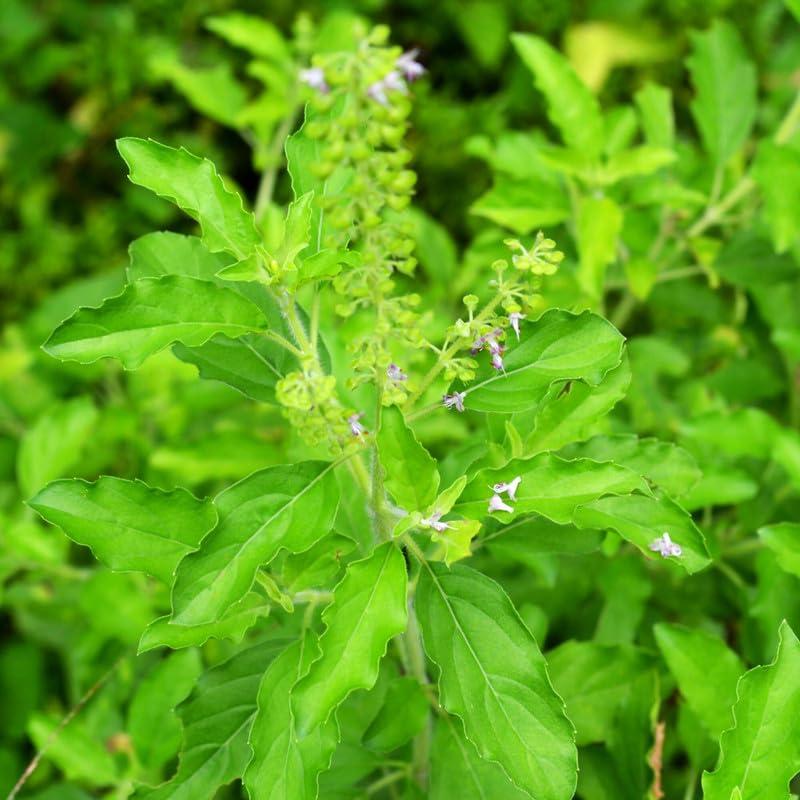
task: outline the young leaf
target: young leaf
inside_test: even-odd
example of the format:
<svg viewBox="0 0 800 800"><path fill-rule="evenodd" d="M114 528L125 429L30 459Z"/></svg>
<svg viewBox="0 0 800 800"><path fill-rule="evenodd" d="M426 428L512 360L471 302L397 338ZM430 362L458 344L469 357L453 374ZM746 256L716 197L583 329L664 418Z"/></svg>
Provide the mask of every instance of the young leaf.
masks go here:
<svg viewBox="0 0 800 800"><path fill-rule="evenodd" d="M648 144L657 147L670 149L674 146L675 130L675 123L672 102L672 92L667 88L651 83L646 83L643 88L635 93L634 98L639 111L643 131Z"/></svg>
<svg viewBox="0 0 800 800"><path fill-rule="evenodd" d="M98 418L98 411L89 397L78 397L45 411L22 437L16 461L17 478L23 495L28 498L52 480L68 473L80 461L85 445L88 441Z"/></svg>
<svg viewBox="0 0 800 800"><path fill-rule="evenodd" d="M522 341L510 347L504 358L505 367L503 371L494 370L487 364L480 370L474 383L467 387L465 405L472 410L505 413L517 412L537 406L545 396L551 384L557 381L582 380L592 385L599 384L607 372L617 366L621 360L624 340L621 334L603 318L589 312L576 315L556 309L545 312L537 321L522 325Z"/></svg>
<svg viewBox="0 0 800 800"><path fill-rule="evenodd" d="M578 380L566 385L556 384L551 388L552 399L548 396L536 414L534 428L525 441L525 451L532 454L543 451L559 449L563 446L586 437L596 422L601 419L626 395L631 379L631 372L627 358L606 374L599 384L592 386Z"/></svg>
<svg viewBox="0 0 800 800"><path fill-rule="evenodd" d="M292 56L279 29L263 17L239 12L232 12L205 19L205 26L226 41L268 61L289 61Z"/></svg>
<svg viewBox="0 0 800 800"><path fill-rule="evenodd" d="M437 496L440 480L436 462L419 442L406 424L401 411L394 405L383 410L381 417L381 425L377 435L377 447L381 464L386 474L386 486L392 496L401 507L409 511L421 511L428 507Z"/></svg>
<svg viewBox="0 0 800 800"><path fill-rule="evenodd" d="M481 758L472 743L464 737L460 724L448 717L440 717L436 723L431 754L431 775L429 800L452 800L454 787L458 787L458 800L492 800L496 798L504 800L528 800L531 796L515 786L497 763Z"/></svg>
<svg viewBox="0 0 800 800"><path fill-rule="evenodd" d="M653 628L656 642L682 694L690 708L705 726L715 742L722 732L730 727L732 722L731 708L736 700L736 686L744 671L744 666L737 654L733 651L718 637L705 631L672 624L660 623Z"/></svg>
<svg viewBox="0 0 800 800"><path fill-rule="evenodd" d="M261 240L252 214L244 209L240 196L227 188L212 162L195 156L184 149L175 149L151 140L130 137L117 140L117 148L128 167L130 180L173 202L200 224L204 243L213 252L228 251L241 261L251 255Z"/></svg>
<svg viewBox="0 0 800 800"><path fill-rule="evenodd" d="M720 760L716 771L702 774L703 800L729 800L738 789L742 800L772 799L789 800L789 782L800 769L800 642L785 620L779 630L780 639L776 656L770 665L757 667L747 672L738 682L736 703L733 709L734 727L722 734L720 741Z"/></svg>
<svg viewBox="0 0 800 800"><path fill-rule="evenodd" d="M760 528L757 532L759 537L766 546L775 553L778 564L787 572L800 577L800 523L784 522Z"/></svg>
<svg viewBox="0 0 800 800"><path fill-rule="evenodd" d="M253 754L243 779L251 800L317 800L317 775L328 767L338 739L337 723L334 717L302 738L297 734L291 700L293 688L308 671L311 664L319 655L319 649L310 631L302 640L291 645L276 657L264 674L258 690L258 709L250 732L249 743Z"/></svg>
<svg viewBox="0 0 800 800"><path fill-rule="evenodd" d="M515 497L508 500L514 512L501 512L504 523L521 514L537 513L555 522L565 524L571 521L575 507L609 494L626 494L637 490L647 492L647 487L642 478L626 468L610 463L600 463L589 460L566 460L550 453L542 453L527 459L513 459L501 468L480 470L468 484L455 507L456 512L473 519L482 519L488 515L488 504L493 493L492 486L521 478Z"/></svg>
<svg viewBox="0 0 800 800"><path fill-rule="evenodd" d="M748 137L755 118L757 101L755 69L747 56L738 33L728 21L716 20L706 32L692 34L693 52L686 62L695 88L695 98L690 106L706 149L720 166L724 166L740 148Z"/></svg>
<svg viewBox="0 0 800 800"><path fill-rule="evenodd" d="M115 572L142 571L171 586L176 566L185 555L198 547L202 539L216 524L216 513L212 504L197 499L184 489L165 491L152 488L141 482L103 476L93 483L76 479L55 481L39 492L28 504L49 522L60 527L76 543L90 547L96 558Z"/></svg>
<svg viewBox="0 0 800 800"><path fill-rule="evenodd" d="M574 793L577 775L577 755L572 727L564 712L563 702L553 689L547 674L545 661L535 641L502 588L488 577L461 565L450 568L433 563L423 565L418 584L415 605L428 655L438 667L441 703L446 710L462 718L466 734L483 758L498 762L516 785L539 800L568 800Z"/></svg>
<svg viewBox="0 0 800 800"><path fill-rule="evenodd" d="M308 673L293 690L293 706L299 734L304 736L327 721L338 706L354 689L370 689L377 679L380 660L385 653L388 641L405 629L407 620L406 588L407 578L405 560L396 544L387 542L374 550L370 556L349 565L344 577L335 590L332 602L324 611L322 617L327 627L318 642L323 656L312 664Z"/></svg>
<svg viewBox="0 0 800 800"><path fill-rule="evenodd" d="M622 210L614 201L607 197L595 197L591 196L581 200L577 235L580 259L577 277L580 287L592 298L598 298L602 295L606 268L617 259L617 240L622 228L623 218Z"/></svg>
<svg viewBox="0 0 800 800"><path fill-rule="evenodd" d="M527 34L513 34L511 38L513 44L524 63L533 72L537 87L546 96L549 118L559 130L565 143L591 158L599 155L604 143L604 125L597 100L579 78L567 60L543 39Z"/></svg>
<svg viewBox="0 0 800 800"><path fill-rule="evenodd" d="M281 649L282 641L271 640L238 653L201 677L192 696L177 709L183 726L183 745L177 772L170 781L154 789L142 791L136 795L143 800L195 800L202 797L214 797L219 788L242 776L249 759L248 735L256 710L256 699L259 685L265 668Z"/></svg>
<svg viewBox="0 0 800 800"><path fill-rule="evenodd" d="M331 531L338 501L337 487L331 463L308 461L293 465L272 467L259 471L228 488L213 500L220 519L218 525L203 541L201 548L188 556L179 564L173 589L173 622L180 625L198 625L220 621L226 611L249 592L260 566L269 563L282 548L301 553Z"/></svg>
<svg viewBox="0 0 800 800"><path fill-rule="evenodd" d="M233 291L194 278L175 276L166 276L161 278L145 278L128 285L121 295L106 300L99 308L81 308L57 328L45 344L44 349L56 358L87 364L108 357L118 358L126 369L136 369L150 356L179 341L189 346L200 346L219 333L233 338L264 328L267 324L255 306Z"/></svg>
<svg viewBox="0 0 800 800"><path fill-rule="evenodd" d="M796 241L800 233L800 225L795 212L800 202L800 150L791 145L779 145L769 141L762 141L753 167L753 175L764 197L764 215L769 226L775 248L780 253L787 251Z"/></svg>
<svg viewBox="0 0 800 800"><path fill-rule="evenodd" d="M691 574L703 569L711 563L703 534L697 527L688 513L676 503L667 497L656 497L639 494L631 494L623 496L604 497L576 508L573 519L576 525L595 529L613 529L651 558L661 558L650 549L650 545L666 532L682 550L682 555L663 560L677 563Z"/></svg>
<svg viewBox="0 0 800 800"><path fill-rule="evenodd" d="M202 666L198 650L177 652L158 662L138 686L129 706L127 730L131 737L138 760L147 770L157 770L178 752L181 741L181 727L173 709L188 697L202 671Z"/></svg>

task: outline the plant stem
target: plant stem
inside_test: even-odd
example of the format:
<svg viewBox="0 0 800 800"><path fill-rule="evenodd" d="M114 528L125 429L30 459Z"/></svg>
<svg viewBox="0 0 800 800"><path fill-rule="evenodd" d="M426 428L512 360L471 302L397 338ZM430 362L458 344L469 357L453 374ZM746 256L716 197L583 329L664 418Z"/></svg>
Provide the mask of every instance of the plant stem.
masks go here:
<svg viewBox="0 0 800 800"><path fill-rule="evenodd" d="M279 167L279 159L287 137L295 126L301 107L297 105L291 113L286 116L272 138L267 155L267 167L263 170L256 196L254 208L254 215L258 221L272 200Z"/></svg>
<svg viewBox="0 0 800 800"><path fill-rule="evenodd" d="M408 775L408 769L402 769L387 774L373 782L366 788L365 793L367 795L372 795L404 778Z"/></svg>

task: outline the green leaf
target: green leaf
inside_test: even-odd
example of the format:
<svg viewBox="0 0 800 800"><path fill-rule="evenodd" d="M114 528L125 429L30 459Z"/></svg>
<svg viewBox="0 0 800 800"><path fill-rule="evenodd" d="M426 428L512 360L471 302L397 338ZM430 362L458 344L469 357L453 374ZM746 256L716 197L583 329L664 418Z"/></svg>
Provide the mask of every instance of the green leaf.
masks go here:
<svg viewBox="0 0 800 800"><path fill-rule="evenodd" d="M261 240L253 215L245 210L240 196L227 188L211 162L193 155L184 149L175 149L154 141L129 137L117 140L117 146L130 171L130 180L173 202L200 224L204 243L213 252L228 251L241 260L251 255Z"/></svg>
<svg viewBox="0 0 800 800"><path fill-rule="evenodd" d="M226 41L255 55L271 61L286 61L291 59L291 54L280 30L269 21L260 16L237 12L232 12L212 17L205 20L205 26Z"/></svg>
<svg viewBox="0 0 800 800"><path fill-rule="evenodd" d="M130 263L126 271L129 283L142 278L161 277L167 275L182 275L212 282L217 272L231 262L231 257L222 253L211 253L199 237L164 231L150 233L140 237L132 242L129 247Z"/></svg>
<svg viewBox="0 0 800 800"><path fill-rule="evenodd" d="M800 232L800 224L797 218L796 210L800 201L800 150L791 145L779 145L769 141L763 141L759 146L758 152L753 168L753 176L760 188L764 199L764 215L769 226L775 248L780 253L787 251L796 241Z"/></svg>
<svg viewBox="0 0 800 800"><path fill-rule="evenodd" d="M508 778L499 764L480 757L472 743L465 738L459 724L448 717L440 717L436 723L431 753L431 774L429 800L453 800L454 787L458 787L458 800L491 800L495 798L506 800L527 800L531 795L517 788Z"/></svg>
<svg viewBox="0 0 800 800"><path fill-rule="evenodd" d="M566 454L571 458L583 458L599 461L610 461L627 468L646 478L650 482L662 488L674 498L689 491L697 482L701 476L701 472L693 456L687 451L673 443L650 438L640 439L634 435L621 434L612 436L599 436L569 448Z"/></svg>
<svg viewBox="0 0 800 800"><path fill-rule="evenodd" d="M768 548L774 552L779 565L787 572L800 577L800 523L785 522L762 527L757 531L759 538Z"/></svg>
<svg viewBox="0 0 800 800"><path fill-rule="evenodd" d="M641 123L647 143L652 146L664 148L673 148L675 136L675 124L671 90L653 83L647 83L633 95L639 111Z"/></svg>
<svg viewBox="0 0 800 800"><path fill-rule="evenodd" d="M19 486L24 497L30 497L53 479L57 478L72 470L80 461L84 447L88 441L98 418L98 412L89 397L79 397L56 406L42 414L35 423L22 437L16 461L16 469Z"/></svg>
<svg viewBox="0 0 800 800"><path fill-rule="evenodd" d="M728 21L716 20L706 32L691 34L693 53L686 61L695 90L695 97L691 104L691 109L706 149L721 167L741 148L750 133L755 117L757 104L755 68L748 58L737 30Z"/></svg>
<svg viewBox="0 0 800 800"><path fill-rule="evenodd" d="M161 278L144 278L128 285L121 294L104 302L99 308L81 308L57 328L45 344L44 349L56 358L87 364L108 357L118 358L126 369L135 369L149 357L175 342L181 342L189 346L200 346L217 334L236 337L264 328L266 323L256 307L235 292L189 277L165 276Z"/></svg>
<svg viewBox="0 0 800 800"><path fill-rule="evenodd" d="M459 560L470 557L471 553L471 543L480 530L481 523L474 520L449 520L447 528L442 531L432 531L431 536L431 541L439 546L438 551L432 558L436 560L444 561L447 567Z"/></svg>
<svg viewBox="0 0 800 800"><path fill-rule="evenodd" d="M538 516L518 518L513 522L484 537L492 553L520 563L528 565L535 569L542 555L561 554L581 555L597 551L602 543L603 535L598 531L580 530L571 525L560 525Z"/></svg>
<svg viewBox="0 0 800 800"><path fill-rule="evenodd" d="M642 478L626 468L610 463L600 463L589 460L567 460L549 453L542 453L530 458L510 460L504 467L480 470L468 484L455 507L457 512L469 518L482 519L488 515L488 503L493 493L492 487L497 483L507 483L518 477L522 479L516 491L516 500L507 500L515 512L496 512L494 516L506 523L521 514L537 513L555 522L565 524L571 521L573 513L578 506L606 495L627 494L633 491L648 491Z"/></svg>
<svg viewBox="0 0 800 800"><path fill-rule="evenodd" d="M596 99L578 77L571 65L564 57L543 39L527 34L512 34L512 42L522 60L533 73L537 86L547 101L549 119L560 130L564 143L594 159L598 156L604 144L604 129L602 116Z"/></svg>
<svg viewBox="0 0 800 800"><path fill-rule="evenodd" d="M202 539L216 524L216 512L211 504L197 499L184 489L165 491L152 488L141 482L103 476L93 483L75 479L57 481L48 485L29 501L29 505L48 521L60 527L76 543L90 547L97 560L116 572L140 570L171 586L177 564L185 555L198 547Z"/></svg>
<svg viewBox="0 0 800 800"><path fill-rule="evenodd" d="M439 564L424 564L418 583L415 605L423 635L425 650L439 669L440 700L447 711L462 718L466 734L483 758L498 762L516 785L539 800L567 800L573 796L577 775L577 755L572 727L564 712L564 705L549 681L544 659L535 641L502 588L488 577L459 564L449 569Z"/></svg>
<svg viewBox="0 0 800 800"><path fill-rule="evenodd" d="M406 591L407 578L405 561L398 547L388 542L375 549L371 555L348 566L345 576L335 589L332 602L323 612L322 618L327 627L318 642L323 656L312 664L307 675L299 681L293 692L293 707L299 733L304 736L327 721L335 710L352 691L372 688L377 678L380 661L391 638L405 630L407 619Z"/></svg>
<svg viewBox="0 0 800 800"><path fill-rule="evenodd" d="M651 174L676 161L677 155L672 149L650 145L644 145L621 151L610 156L601 171L601 178L603 182L611 184L627 178Z"/></svg>
<svg viewBox="0 0 800 800"><path fill-rule="evenodd" d="M415 678L406 676L396 678L390 683L378 714L372 719L363 736L363 743L371 749L386 753L395 750L413 739L427 725L430 709L429 701L425 692Z"/></svg>
<svg viewBox="0 0 800 800"><path fill-rule="evenodd" d="M749 671L740 679L737 689L737 700L733 710L735 722L734 727L722 734L720 741L720 760L715 772L702 774L703 800L729 800L736 790L740 791L742 800L755 800L762 798L789 800L789 782L800 769L800 642L787 623L783 622L779 631L780 640L776 657L770 665L757 667Z"/></svg>
<svg viewBox="0 0 800 800"><path fill-rule="evenodd" d="M259 471L228 488L213 500L219 516L218 526L204 539L199 550L189 555L179 564L173 589L173 622L182 625L198 625L220 621L226 611L250 591L260 566L268 564L281 549L301 553L331 531L338 501L338 493L331 463L308 461L293 465L272 467Z"/></svg>
<svg viewBox="0 0 800 800"><path fill-rule="evenodd" d="M194 650L177 652L158 662L138 686L132 698L128 712L127 730L132 740L138 760L147 770L157 770L178 752L181 741L181 727L173 709L188 697L202 671L202 666L198 651Z"/></svg>
<svg viewBox="0 0 800 800"><path fill-rule="evenodd" d="M615 261L617 256L617 241L622 228L623 214L619 206L610 198L589 196L583 199L580 204L577 235L580 260L577 279L580 286L591 298L599 298L603 291L606 267Z"/></svg>
<svg viewBox="0 0 800 800"><path fill-rule="evenodd" d="M654 627L655 639L665 661L689 707L705 726L715 742L722 732L731 727L732 719L731 709L736 699L736 686L745 669L739 657L719 637L702 630L697 630L674 624L660 623Z"/></svg>
<svg viewBox="0 0 800 800"><path fill-rule="evenodd" d="M376 441L381 464L386 474L386 487L396 502L407 511L421 511L428 507L437 496L440 480L436 462L423 446L419 443L414 434L406 424L402 413L395 405L382 410L381 422Z"/></svg>
<svg viewBox="0 0 800 800"><path fill-rule="evenodd" d="M691 574L702 570L711 563L703 535L687 512L668 497L652 497L639 494L631 494L626 496L604 497L577 508L573 520L577 526L595 529L613 529L649 557L678 564ZM682 549L682 556L665 558L650 550L650 544L666 532Z"/></svg>
<svg viewBox="0 0 800 800"><path fill-rule="evenodd" d="M566 704L567 714L577 729L577 745L583 745L606 740L613 726L615 717L636 680L654 668L654 659L642 650L633 646L605 645L592 642L568 641L547 654L547 659L553 685Z"/></svg>
<svg viewBox="0 0 800 800"><path fill-rule="evenodd" d="M249 742L253 756L244 775L244 783L252 800L317 800L317 775L328 767L338 739L337 725L334 717L302 738L297 734L292 707L292 689L307 672L312 663L319 655L319 649L311 633L307 633L304 639L291 645L276 657L264 674L258 692L258 709L250 733Z"/></svg>
<svg viewBox="0 0 800 800"><path fill-rule="evenodd" d="M249 760L248 734L256 712L256 701L259 684L266 667L279 652L282 642L272 640L239 652L227 661L211 669L201 677L192 696L177 709L183 726L183 744L177 771L170 781L154 789L137 792L135 800L195 800L206 797L214 797L219 788L241 777Z"/></svg>
<svg viewBox="0 0 800 800"><path fill-rule="evenodd" d="M534 428L525 441L525 452L530 453L558 449L574 441L582 439L589 435L594 424L601 419L626 395L631 379L630 366L626 357L619 365L608 372L595 387L579 380L565 385L555 384L549 393L554 396L546 398L535 417Z"/></svg>
<svg viewBox="0 0 800 800"><path fill-rule="evenodd" d="M210 639L227 639L235 643L241 642L248 630L254 626L259 619L268 616L271 606L260 592L253 591L236 603L216 622L187 626L172 623L170 615L159 617L147 626L141 636L137 652L142 653L160 647L167 647L173 650L189 647L198 647L204 644Z"/></svg>
<svg viewBox="0 0 800 800"><path fill-rule="evenodd" d="M560 186L556 183L538 177L521 179L501 175L497 178L493 187L470 206L470 213L487 219L520 235L528 234L535 230L555 226L569 218L570 213L568 200Z"/></svg>
<svg viewBox="0 0 800 800"><path fill-rule="evenodd" d="M475 381L465 389L467 409L500 413L511 413L536 407L546 395L549 388L555 381L582 380L591 385L599 384L607 372L618 365L622 357L624 338L613 326L601 317L586 311L577 315L556 309L545 312L536 322L522 323L522 341L511 346L504 357L505 371L496 371L487 363L479 371Z"/></svg>

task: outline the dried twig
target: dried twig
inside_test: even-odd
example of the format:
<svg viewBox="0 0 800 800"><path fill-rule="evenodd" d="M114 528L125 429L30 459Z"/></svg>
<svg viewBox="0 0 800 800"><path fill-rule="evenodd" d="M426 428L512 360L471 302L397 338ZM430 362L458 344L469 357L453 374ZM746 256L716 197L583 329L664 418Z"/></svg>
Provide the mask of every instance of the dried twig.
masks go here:
<svg viewBox="0 0 800 800"><path fill-rule="evenodd" d="M652 770L653 774L653 781L651 790L651 794L654 800L661 800L664 796L662 785L663 751L665 732L665 723L662 721L656 724L654 732L654 744L648 759L648 763Z"/></svg>

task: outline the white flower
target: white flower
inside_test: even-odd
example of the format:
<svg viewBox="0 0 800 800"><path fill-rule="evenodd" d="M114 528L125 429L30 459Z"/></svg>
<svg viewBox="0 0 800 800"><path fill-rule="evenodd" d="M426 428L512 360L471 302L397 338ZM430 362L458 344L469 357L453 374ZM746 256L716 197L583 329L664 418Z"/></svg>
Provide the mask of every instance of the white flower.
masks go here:
<svg viewBox="0 0 800 800"><path fill-rule="evenodd" d="M390 71L383 79L383 83L386 89L390 91L398 91L402 93L407 93L407 86L400 72L396 71Z"/></svg>
<svg viewBox="0 0 800 800"><path fill-rule="evenodd" d="M504 365L502 357L502 348L493 353L491 359L491 363L492 367L496 370L504 370Z"/></svg>
<svg viewBox="0 0 800 800"><path fill-rule="evenodd" d="M657 552L663 557L666 558L673 556L678 557L682 555L682 549L680 545L672 541L668 532L664 532L661 537L659 537L650 543L649 547L652 551Z"/></svg>
<svg viewBox="0 0 800 800"><path fill-rule="evenodd" d="M329 87L325 79L324 70L318 67L311 67L300 71L299 76L300 81L312 88L324 94L329 93Z"/></svg>
<svg viewBox="0 0 800 800"><path fill-rule="evenodd" d="M359 437L366 433L366 429L358 420L363 416L363 412L358 412L349 416L347 421L352 435Z"/></svg>
<svg viewBox="0 0 800 800"><path fill-rule="evenodd" d="M380 104L388 107L390 103L387 92L392 91L399 91L403 93L407 93L407 88L402 76L398 71L392 71L382 79L370 85L367 90L368 96Z"/></svg>
<svg viewBox="0 0 800 800"><path fill-rule="evenodd" d="M500 494L507 493L510 500L515 501L516 499L516 492L518 487L521 482L521 476L516 476L514 479L508 482L500 482L495 484L491 487L495 493Z"/></svg>
<svg viewBox="0 0 800 800"><path fill-rule="evenodd" d="M498 511L512 512L515 510L505 502L499 494L494 494L490 500L488 506L488 512L491 513Z"/></svg>
<svg viewBox="0 0 800 800"><path fill-rule="evenodd" d="M522 314L518 312L512 312L509 316L509 321L511 326L515 333L518 341L520 337L520 329L519 324L521 320L526 318L526 315Z"/></svg>
<svg viewBox="0 0 800 800"><path fill-rule="evenodd" d="M438 532L441 532L452 527L449 523L440 521L443 512L434 512L429 517L421 519L419 525L424 528L432 528Z"/></svg>
<svg viewBox="0 0 800 800"><path fill-rule="evenodd" d="M465 408L464 401L466 395L465 392L455 392L449 395L444 395L442 401L445 408L454 408L459 412L463 412Z"/></svg>
<svg viewBox="0 0 800 800"><path fill-rule="evenodd" d="M407 81L412 82L422 76L426 71L423 65L416 60L420 50L416 48L402 54L395 62L397 69L401 71Z"/></svg>
<svg viewBox="0 0 800 800"><path fill-rule="evenodd" d="M387 367L386 374L389 379L393 381L406 381L408 377L406 373L395 363L392 363Z"/></svg>

